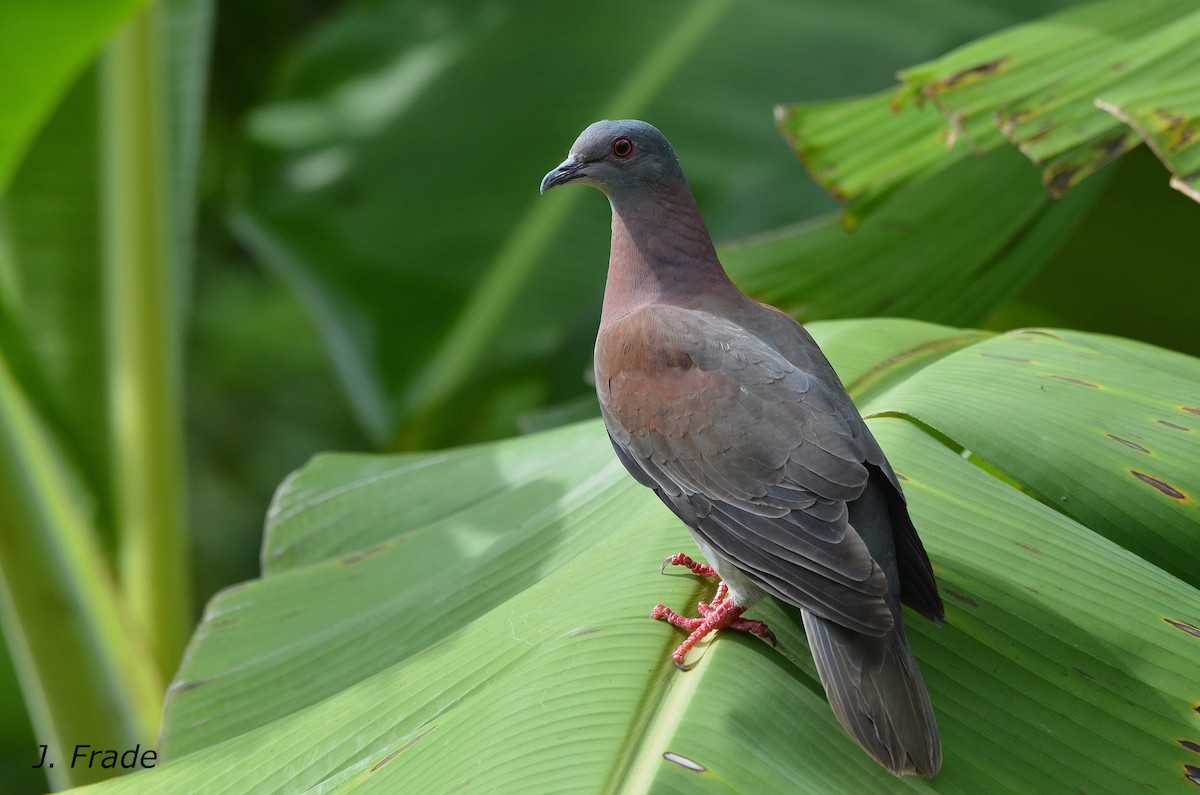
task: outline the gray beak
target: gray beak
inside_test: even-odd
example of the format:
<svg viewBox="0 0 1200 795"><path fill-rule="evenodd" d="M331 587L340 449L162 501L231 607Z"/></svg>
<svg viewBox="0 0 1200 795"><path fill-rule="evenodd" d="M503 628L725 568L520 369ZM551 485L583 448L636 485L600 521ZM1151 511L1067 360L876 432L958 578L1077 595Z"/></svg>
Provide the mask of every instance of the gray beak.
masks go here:
<svg viewBox="0 0 1200 795"><path fill-rule="evenodd" d="M553 170L546 174L541 182L540 191L543 194L551 188L571 181L582 176L585 163L568 158Z"/></svg>

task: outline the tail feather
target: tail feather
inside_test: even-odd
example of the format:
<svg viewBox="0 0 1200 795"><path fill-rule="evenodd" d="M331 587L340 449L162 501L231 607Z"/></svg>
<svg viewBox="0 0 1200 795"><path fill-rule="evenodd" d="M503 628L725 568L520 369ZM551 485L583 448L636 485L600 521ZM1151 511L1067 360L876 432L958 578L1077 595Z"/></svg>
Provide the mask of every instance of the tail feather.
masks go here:
<svg viewBox="0 0 1200 795"><path fill-rule="evenodd" d="M941 767L941 746L935 719L926 689L900 620L893 629L880 638L862 635L804 611L803 618L809 643L819 675L834 713L847 732L878 762L895 774L915 773L930 778Z"/></svg>

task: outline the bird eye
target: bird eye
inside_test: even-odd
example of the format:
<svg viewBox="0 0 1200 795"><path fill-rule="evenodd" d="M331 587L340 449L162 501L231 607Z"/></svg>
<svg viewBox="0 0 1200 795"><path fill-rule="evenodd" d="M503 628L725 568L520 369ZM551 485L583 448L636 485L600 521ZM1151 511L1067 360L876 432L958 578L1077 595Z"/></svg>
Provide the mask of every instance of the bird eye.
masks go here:
<svg viewBox="0 0 1200 795"><path fill-rule="evenodd" d="M619 137L614 140L612 144L612 152L614 156L624 159L630 156L634 150L634 144L629 138L623 137Z"/></svg>

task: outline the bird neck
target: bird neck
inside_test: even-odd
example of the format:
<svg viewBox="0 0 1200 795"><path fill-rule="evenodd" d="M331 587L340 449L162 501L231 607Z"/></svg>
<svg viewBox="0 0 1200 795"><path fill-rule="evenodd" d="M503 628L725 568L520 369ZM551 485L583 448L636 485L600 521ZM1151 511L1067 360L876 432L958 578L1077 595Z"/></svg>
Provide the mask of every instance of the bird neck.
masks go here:
<svg viewBox="0 0 1200 795"><path fill-rule="evenodd" d="M643 306L654 303L691 305L701 298L737 290L727 276L718 259L708 230L690 189L682 182L653 195L641 195L620 200L612 199L612 234L609 266L601 322L601 328Z"/></svg>

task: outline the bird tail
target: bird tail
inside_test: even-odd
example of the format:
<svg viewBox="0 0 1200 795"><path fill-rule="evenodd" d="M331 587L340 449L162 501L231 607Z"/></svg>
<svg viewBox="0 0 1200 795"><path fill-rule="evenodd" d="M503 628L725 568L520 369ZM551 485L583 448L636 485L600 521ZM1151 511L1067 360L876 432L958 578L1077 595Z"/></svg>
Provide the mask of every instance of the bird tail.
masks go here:
<svg viewBox="0 0 1200 795"><path fill-rule="evenodd" d="M873 637L854 632L802 610L806 633L818 672L833 711L844 728L875 759L894 774L914 773L930 778L941 766L941 746L935 719L926 689L897 611L897 624L883 636Z"/></svg>

